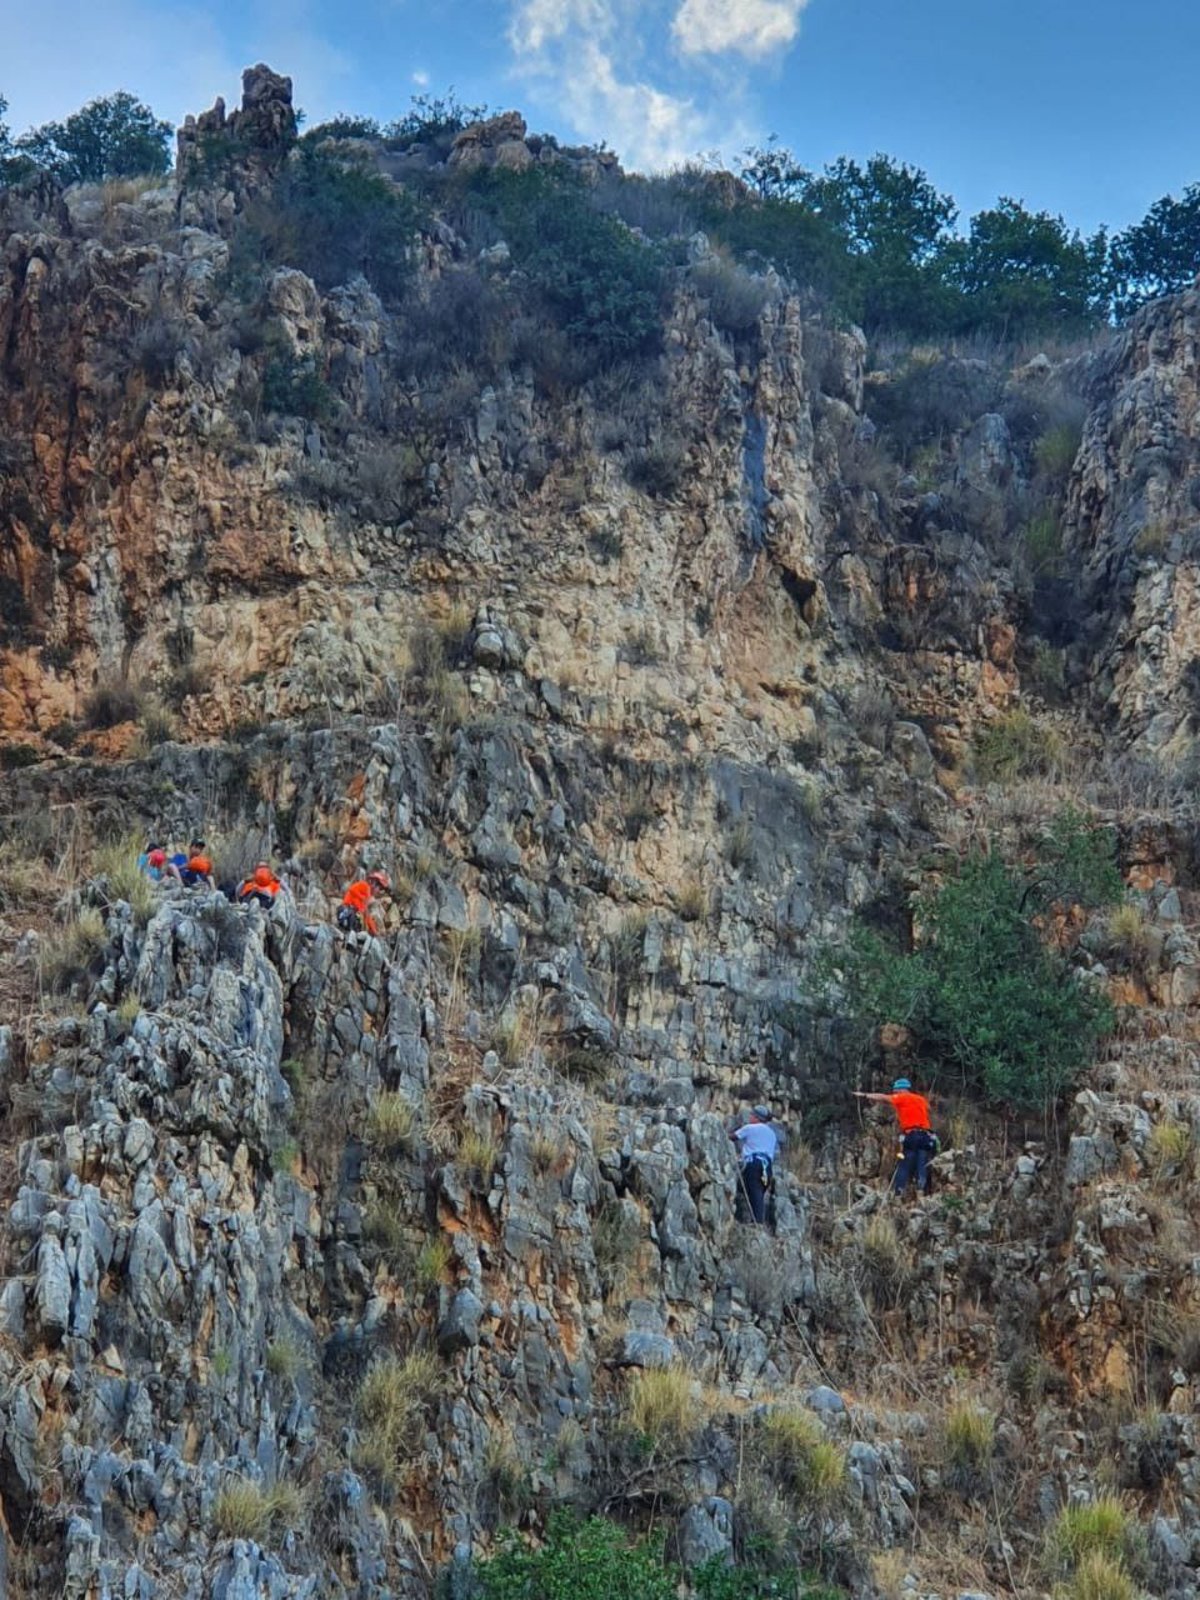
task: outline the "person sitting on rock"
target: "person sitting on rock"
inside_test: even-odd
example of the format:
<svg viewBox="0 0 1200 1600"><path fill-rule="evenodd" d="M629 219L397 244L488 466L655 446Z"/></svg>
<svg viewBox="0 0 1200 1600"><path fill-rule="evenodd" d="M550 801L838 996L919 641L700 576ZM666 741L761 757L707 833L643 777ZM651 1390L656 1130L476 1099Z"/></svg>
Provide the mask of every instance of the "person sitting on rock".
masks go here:
<svg viewBox="0 0 1200 1600"><path fill-rule="evenodd" d="M767 1195L772 1181L774 1163L779 1147L779 1137L771 1123L771 1114L768 1108L760 1105L752 1109L745 1124L731 1133L729 1138L737 1144L740 1161L740 1179L753 1221L758 1225L766 1222Z"/></svg>
<svg viewBox="0 0 1200 1600"><path fill-rule="evenodd" d="M931 1185L930 1162L938 1147L938 1142L932 1131L929 1098L914 1091L909 1078L901 1077L894 1081L891 1094L855 1091L856 1097L870 1101L890 1104L895 1111L901 1134L900 1154L893 1181L894 1193L904 1195L915 1177L918 1193L929 1194Z"/></svg>
<svg viewBox="0 0 1200 1600"><path fill-rule="evenodd" d="M179 878L184 887L204 886L215 888L212 859L207 855L205 841L196 838L190 842L188 855L183 866L178 871Z"/></svg>
<svg viewBox="0 0 1200 1600"><path fill-rule="evenodd" d="M261 861L254 870L253 874L242 883L237 893L238 902L245 904L258 903L266 910L270 910L282 889L283 885L267 863Z"/></svg>
<svg viewBox="0 0 1200 1600"><path fill-rule="evenodd" d="M165 848L158 842L152 840L147 843L146 849L139 855L137 863L139 870L156 883L160 883L166 874L168 865Z"/></svg>
<svg viewBox="0 0 1200 1600"><path fill-rule="evenodd" d="M344 932L356 932L364 928L372 937L378 933L377 923L370 913L376 894L390 891L390 877L383 871L373 871L364 878L354 881L347 887L337 913L337 925Z"/></svg>

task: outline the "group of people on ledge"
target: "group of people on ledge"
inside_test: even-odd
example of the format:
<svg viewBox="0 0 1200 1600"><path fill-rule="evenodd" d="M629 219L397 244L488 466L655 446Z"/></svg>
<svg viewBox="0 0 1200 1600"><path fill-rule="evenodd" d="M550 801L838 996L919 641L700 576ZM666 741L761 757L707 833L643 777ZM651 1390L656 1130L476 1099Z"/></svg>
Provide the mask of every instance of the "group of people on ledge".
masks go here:
<svg viewBox="0 0 1200 1600"><path fill-rule="evenodd" d="M279 896L287 892L286 885L267 861L260 861L249 875L239 882L235 880L216 881L214 863L202 838L191 839L186 850L172 849L156 838L151 838L138 858L139 869L155 883L176 882L185 888L202 887L217 889L232 903L257 904L269 910ZM391 892L391 881L387 873L377 869L347 885L336 915L337 926L344 932L364 931L373 936L378 933L378 925L371 909L379 895Z"/></svg>
<svg viewBox="0 0 1200 1600"><path fill-rule="evenodd" d="M855 1091L855 1098L889 1104L895 1113L900 1133L900 1147L891 1186L894 1194L902 1197L914 1181L919 1194L930 1193L932 1160L938 1149L938 1140L932 1129L930 1099L915 1090L909 1078L896 1078L889 1093ZM738 1152L741 1197L748 1220L760 1225L767 1223L768 1203L774 1187L774 1170L782 1139L768 1107L758 1104L747 1113L744 1121L729 1134Z"/></svg>

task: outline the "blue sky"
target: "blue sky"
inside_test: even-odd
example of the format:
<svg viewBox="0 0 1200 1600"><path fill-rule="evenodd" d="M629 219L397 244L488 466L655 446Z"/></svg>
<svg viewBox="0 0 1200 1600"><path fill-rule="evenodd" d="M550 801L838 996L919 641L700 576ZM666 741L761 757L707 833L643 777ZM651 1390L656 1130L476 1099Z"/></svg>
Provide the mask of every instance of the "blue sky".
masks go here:
<svg viewBox="0 0 1200 1600"><path fill-rule="evenodd" d="M704 152L730 157L774 131L810 167L844 153L864 158L879 149L917 164L969 214L1006 192L1085 228L1136 221L1154 199L1200 179L1200 133L1193 109L1200 70L1200 2L1155 0L1136 9L1126 0L526 0L220 0L197 6L162 0L0 0L0 86L14 131L67 113L93 96L128 87L173 121L210 104L218 93L236 104L242 66L260 59L293 76L297 101L313 121L347 109L388 119L405 109L413 92L455 89L463 99L523 110L533 128L580 140L606 140L630 167L657 168Z"/></svg>

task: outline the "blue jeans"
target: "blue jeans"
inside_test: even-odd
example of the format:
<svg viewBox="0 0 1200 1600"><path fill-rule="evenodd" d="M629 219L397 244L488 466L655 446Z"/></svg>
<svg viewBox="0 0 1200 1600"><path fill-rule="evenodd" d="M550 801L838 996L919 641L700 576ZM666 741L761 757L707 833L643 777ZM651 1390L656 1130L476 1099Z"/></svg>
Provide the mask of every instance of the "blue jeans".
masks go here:
<svg viewBox="0 0 1200 1600"><path fill-rule="evenodd" d="M900 1158L894 1175L893 1186L895 1193L904 1195L911 1180L915 1177L919 1193L929 1193L929 1163L935 1148L935 1142L931 1133L924 1130L915 1130L904 1135L902 1142Z"/></svg>
<svg viewBox="0 0 1200 1600"><path fill-rule="evenodd" d="M765 1157L757 1156L750 1159L741 1166L741 1180L754 1223L764 1224L766 1220L766 1209L767 1195L771 1179L772 1165Z"/></svg>

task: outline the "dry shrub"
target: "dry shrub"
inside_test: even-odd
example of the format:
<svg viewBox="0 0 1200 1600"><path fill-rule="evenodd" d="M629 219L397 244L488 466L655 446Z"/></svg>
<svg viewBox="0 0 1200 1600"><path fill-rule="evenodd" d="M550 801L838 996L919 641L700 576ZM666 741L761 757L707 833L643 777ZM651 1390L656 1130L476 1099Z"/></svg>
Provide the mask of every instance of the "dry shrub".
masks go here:
<svg viewBox="0 0 1200 1600"><path fill-rule="evenodd" d="M109 902L125 901L131 906L137 926L144 926L149 920L157 903L154 883L138 865L141 844L138 835L129 835L122 839L99 846L94 855L92 866L94 874L105 881Z"/></svg>
<svg viewBox="0 0 1200 1600"><path fill-rule="evenodd" d="M945 1417L942 1428L943 1477L947 1486L966 1497L977 1495L986 1486L995 1451L995 1419L993 1414L971 1399L953 1403Z"/></svg>
<svg viewBox="0 0 1200 1600"><path fill-rule="evenodd" d="M83 724L90 729L106 729L128 722L137 722L141 720L146 701L145 690L120 678L106 678L100 680L84 701Z"/></svg>
<svg viewBox="0 0 1200 1600"><path fill-rule="evenodd" d="M1152 1174L1156 1181L1187 1178L1193 1165L1194 1146L1193 1132L1188 1124L1168 1119L1153 1125L1147 1141L1146 1152Z"/></svg>
<svg viewBox="0 0 1200 1600"><path fill-rule="evenodd" d="M649 1442L652 1447L677 1447L692 1438L699 1431L703 1418L695 1395L692 1377L681 1365L674 1365L636 1371L631 1379L626 1399L626 1419L633 1432Z"/></svg>
<svg viewBox="0 0 1200 1600"><path fill-rule="evenodd" d="M813 1414L795 1408L779 1406L766 1411L761 1422L763 1459L777 1484L805 1506L828 1509L839 1499L846 1485L847 1462L844 1452L825 1435Z"/></svg>
<svg viewBox="0 0 1200 1600"><path fill-rule="evenodd" d="M414 1279L419 1290L426 1293L443 1281L453 1256L452 1248L448 1239L440 1235L428 1240L422 1247L415 1262Z"/></svg>
<svg viewBox="0 0 1200 1600"><path fill-rule="evenodd" d="M492 1135L467 1128L460 1136L457 1149L458 1164L476 1175L482 1183L489 1184L500 1156L499 1145Z"/></svg>
<svg viewBox="0 0 1200 1600"><path fill-rule="evenodd" d="M371 1109L366 1130L368 1143L380 1149L392 1151L410 1151L415 1141L417 1116L411 1101L402 1093L395 1091L384 1091L377 1098Z"/></svg>
<svg viewBox="0 0 1200 1600"><path fill-rule="evenodd" d="M374 1365L368 1372L357 1397L356 1410L360 1426L355 1458L358 1464L374 1475L387 1491L395 1492L407 1459L415 1449L429 1411L436 1402L444 1385L444 1374L433 1355L414 1351L404 1357L388 1356Z"/></svg>
<svg viewBox="0 0 1200 1600"><path fill-rule="evenodd" d="M899 1237L895 1223L890 1217L881 1214L871 1217L864 1231L861 1248L864 1285L874 1300L881 1304L896 1304L903 1296L910 1278L910 1270L906 1253Z"/></svg>
<svg viewBox="0 0 1200 1600"><path fill-rule="evenodd" d="M44 939L38 949L39 976L43 985L53 991L63 992L83 978L106 946L107 936L103 915L96 908L85 908L67 925Z"/></svg>
<svg viewBox="0 0 1200 1600"><path fill-rule="evenodd" d="M250 1480L238 1478L219 1491L214 1504L212 1518L215 1531L223 1537L250 1539L262 1544L271 1533L297 1527L302 1509L302 1498L295 1486L280 1482L266 1488Z"/></svg>

